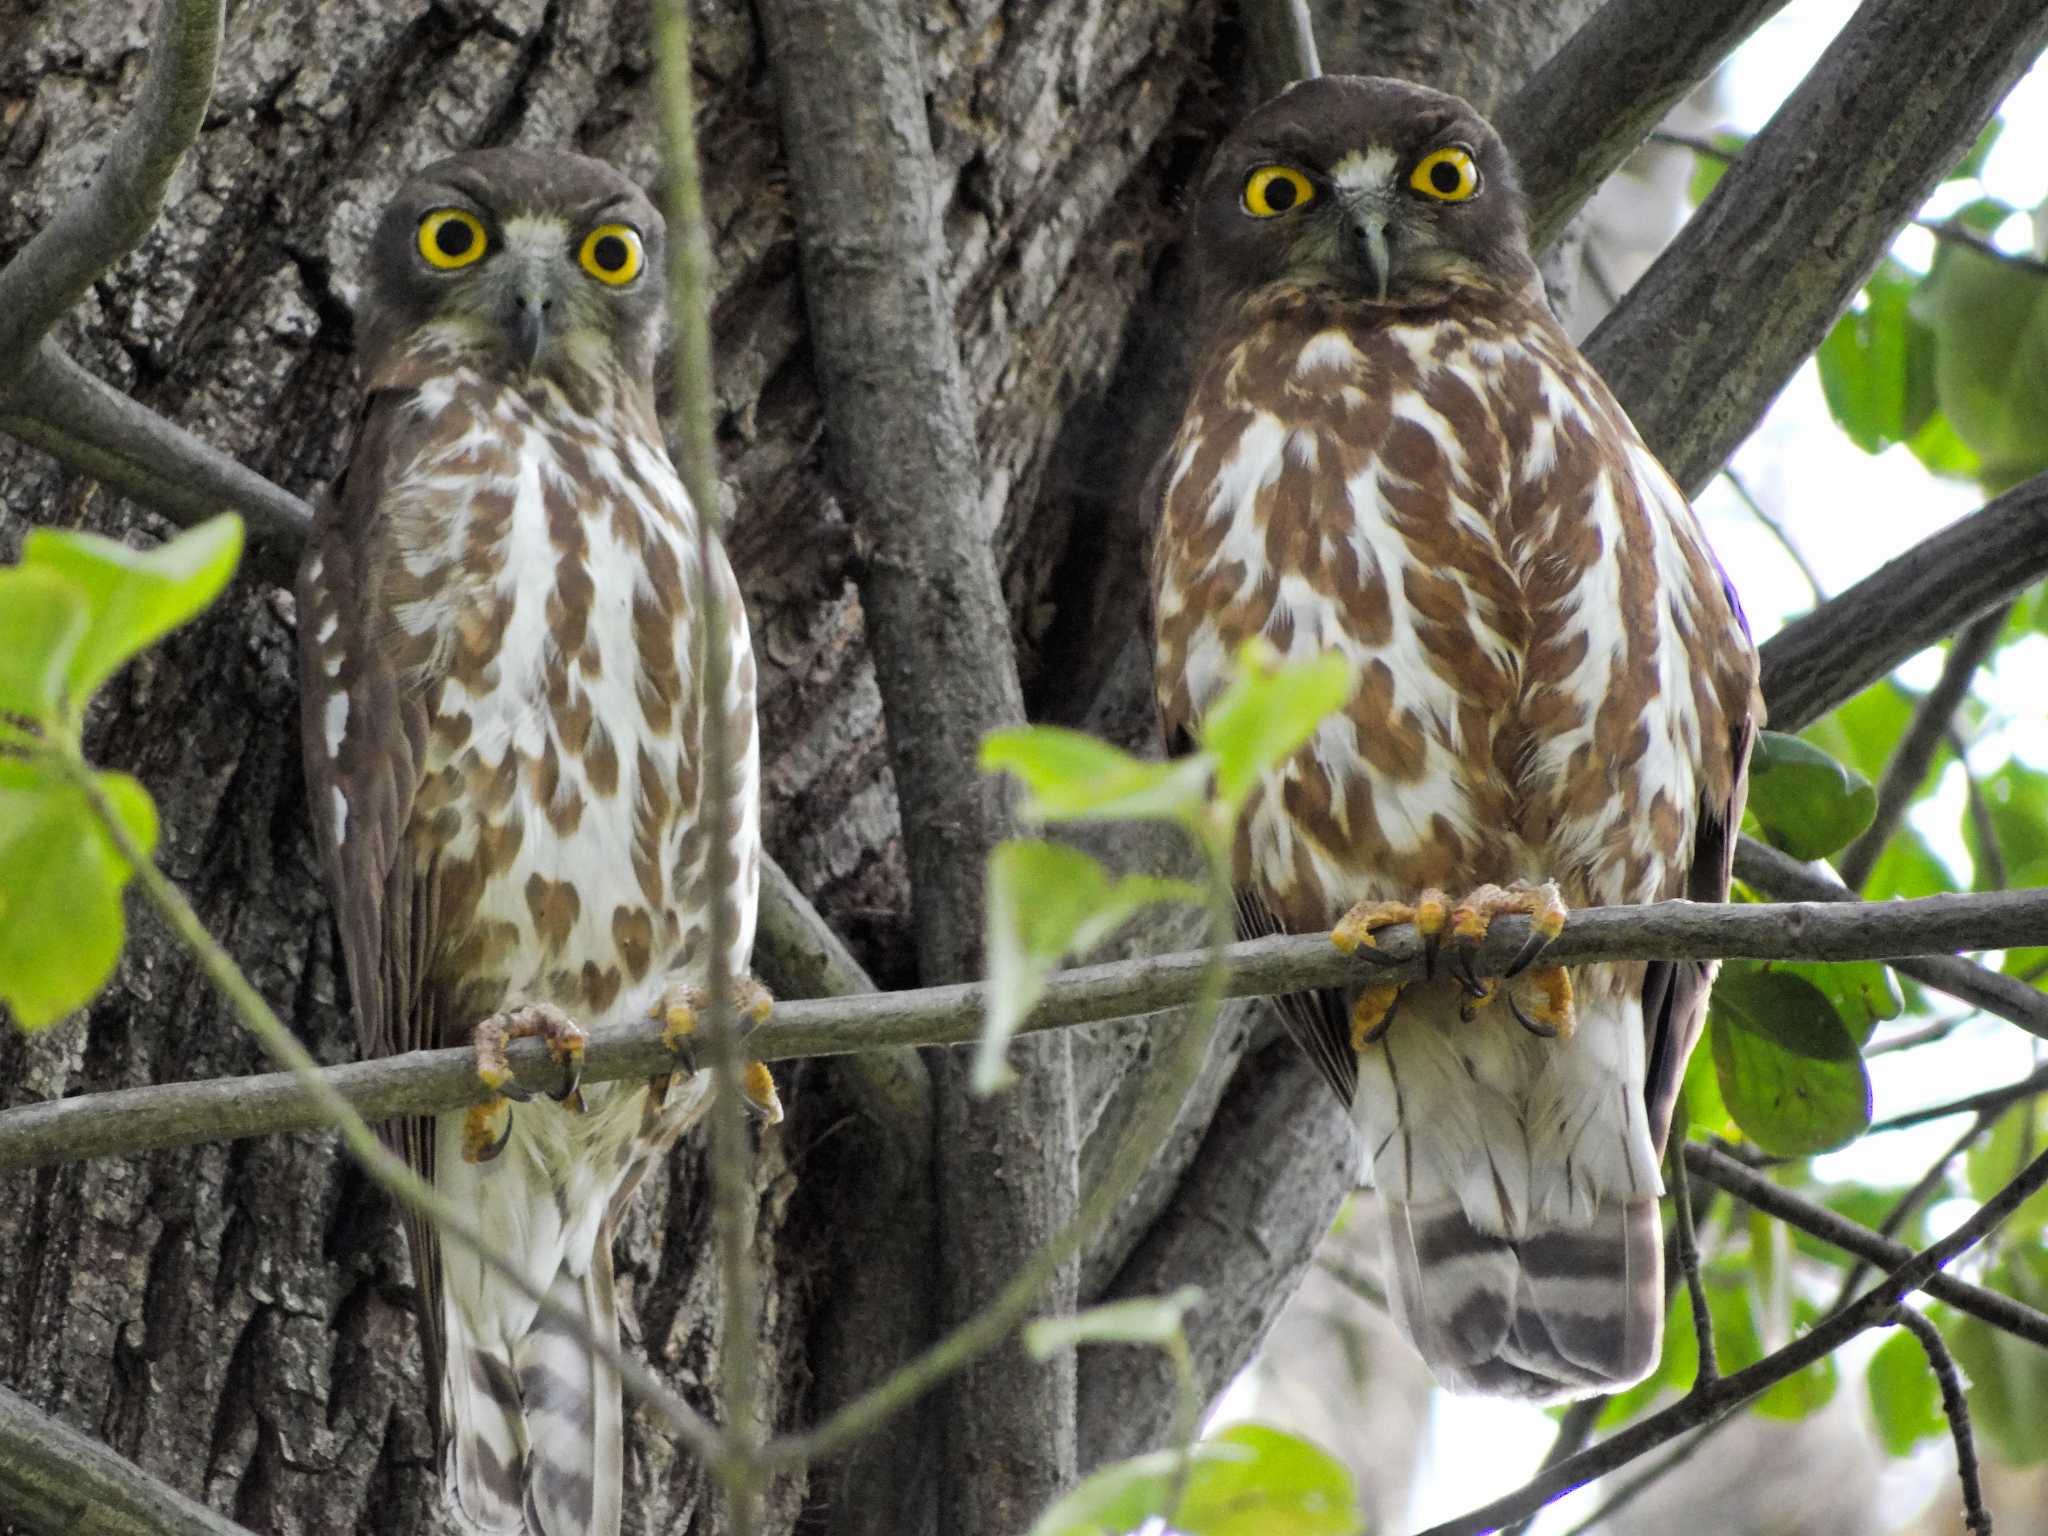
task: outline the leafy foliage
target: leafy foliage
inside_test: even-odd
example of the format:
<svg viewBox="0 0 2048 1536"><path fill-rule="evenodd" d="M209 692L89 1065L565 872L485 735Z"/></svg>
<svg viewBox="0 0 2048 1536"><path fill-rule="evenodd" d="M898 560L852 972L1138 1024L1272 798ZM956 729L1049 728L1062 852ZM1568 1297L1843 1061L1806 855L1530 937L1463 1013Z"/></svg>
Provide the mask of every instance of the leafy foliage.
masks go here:
<svg viewBox="0 0 2048 1536"><path fill-rule="evenodd" d="M221 591L239 558L243 526L227 514L147 552L88 534L39 530L28 535L20 565L0 572L0 998L23 1029L44 1027L88 1002L110 977L126 936L121 896L132 871L94 805L99 800L143 857L154 851L159 826L155 806L144 787L124 774L92 771L79 756L78 731L91 695L127 660L205 608Z"/></svg>
<svg viewBox="0 0 2048 1536"><path fill-rule="evenodd" d="M1194 1446L1185 1489L1172 1515L1172 1530L1182 1536L1355 1536L1362 1526L1351 1473L1331 1455L1304 1438L1260 1424L1236 1425ZM1127 1536L1142 1529L1170 1500L1179 1458L1172 1452L1153 1452L1104 1467L1059 1501L1031 1527L1030 1536Z"/></svg>

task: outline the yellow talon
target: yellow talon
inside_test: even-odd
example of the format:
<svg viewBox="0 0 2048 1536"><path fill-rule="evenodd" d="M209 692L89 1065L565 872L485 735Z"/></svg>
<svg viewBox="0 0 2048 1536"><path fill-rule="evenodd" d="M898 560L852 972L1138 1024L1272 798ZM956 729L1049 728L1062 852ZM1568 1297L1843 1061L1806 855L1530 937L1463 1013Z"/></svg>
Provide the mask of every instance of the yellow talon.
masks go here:
<svg viewBox="0 0 2048 1536"><path fill-rule="evenodd" d="M778 1124L783 1117L783 1108L771 1072L765 1063L753 1059L744 1065L741 1077L742 1091L750 1109L767 1124Z"/></svg>
<svg viewBox="0 0 2048 1536"><path fill-rule="evenodd" d="M470 1108L465 1115L463 1138L463 1158L467 1163L478 1164L494 1160L502 1151L511 1133L510 1106L505 1098L494 1095L491 1099Z"/></svg>

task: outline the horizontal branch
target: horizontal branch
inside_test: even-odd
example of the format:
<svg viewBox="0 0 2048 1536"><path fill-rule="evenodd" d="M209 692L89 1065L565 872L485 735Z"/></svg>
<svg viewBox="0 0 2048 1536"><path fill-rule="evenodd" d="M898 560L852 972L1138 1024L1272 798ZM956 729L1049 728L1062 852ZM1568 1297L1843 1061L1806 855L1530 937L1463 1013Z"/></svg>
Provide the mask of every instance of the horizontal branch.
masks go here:
<svg viewBox="0 0 2048 1536"><path fill-rule="evenodd" d="M1801 1197L1713 1147L1690 1141L1685 1148L1685 1164L1691 1173L1741 1199L1758 1210L1876 1267L1893 1270L1912 1256L1912 1249L1825 1207ZM2003 1295L1938 1272L1921 1289L1986 1323L2048 1349L2048 1316Z"/></svg>
<svg viewBox="0 0 2048 1536"><path fill-rule="evenodd" d="M38 1536L91 1532L98 1536L251 1536L247 1529L182 1494L90 1436L42 1412L6 1388L0 1386L0 1505L9 1521Z"/></svg>
<svg viewBox="0 0 2048 1536"><path fill-rule="evenodd" d="M1888 962L1898 973L2010 1022L2039 1037L2048 1039L2048 994L2020 979L1956 955L1894 957ZM1734 872L1742 881L1780 901L1854 901L1858 898L1827 874L1746 836L1738 842Z"/></svg>
<svg viewBox="0 0 2048 1536"><path fill-rule="evenodd" d="M1539 253L1548 247L1596 190L1628 158L1679 100L1708 77L1738 44L1785 4L1785 0L1609 0L1520 88L1497 116L1496 125L1512 151L1529 204L1532 245Z"/></svg>
<svg viewBox="0 0 2048 1536"><path fill-rule="evenodd" d="M1680 901L1637 907L1589 908L1574 914L1547 954L1561 964L1652 959L1866 960L1976 948L2048 944L2048 889L1869 903L1698 904ZM305 1091L283 1074L117 1090L31 1104L0 1114L0 1170L318 1127L324 1123ZM976 1039L985 1008L986 986L978 982L906 992L785 1003L746 1040L748 1053L770 1061L898 1047L955 1045ZM1424 969L1421 941L1409 925L1383 930L1371 955L1345 956L1320 935L1273 937L1230 946L1226 995L1242 997L1418 978ZM1079 968L1055 975L1022 1030L1033 1032L1150 1013L1189 1002L1199 994L1204 954L1192 951ZM440 1112L479 1102L485 1095L469 1049L450 1048L327 1068L325 1078L368 1118ZM594 1033L583 1072L589 1082L658 1075L676 1066L651 1019ZM1500 974L1518 954L1530 931L1525 916L1498 918L1475 960L1481 974ZM536 1093L560 1088L561 1073L539 1041L514 1042L509 1057L522 1085Z"/></svg>

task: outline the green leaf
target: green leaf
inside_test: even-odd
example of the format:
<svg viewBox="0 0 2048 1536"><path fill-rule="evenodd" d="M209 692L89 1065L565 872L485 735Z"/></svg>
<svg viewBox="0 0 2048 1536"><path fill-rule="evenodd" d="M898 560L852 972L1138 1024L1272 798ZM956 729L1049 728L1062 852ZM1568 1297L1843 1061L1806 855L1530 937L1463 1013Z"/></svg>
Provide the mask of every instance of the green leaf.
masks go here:
<svg viewBox="0 0 2048 1536"><path fill-rule="evenodd" d="M1010 841L999 846L989 857L986 900L989 979L987 1014L973 1069L972 1082L975 1092L987 1095L1011 1080L1004 1053L1017 1027L1043 993L1046 978L1067 952L1091 948L1143 906L1168 901L1202 902L1202 893L1188 883L1140 875L1114 879L1092 858L1078 850L1040 841Z"/></svg>
<svg viewBox="0 0 2048 1536"><path fill-rule="evenodd" d="M1810 1155L1847 1144L1869 1126L1871 1106L1870 1083L1857 1045L1825 996L1804 978L1743 963L1730 963L1717 981L1709 1007L1712 1054L1723 1101L1746 1135L1771 1154L1790 1156Z"/></svg>
<svg viewBox="0 0 2048 1536"><path fill-rule="evenodd" d="M1913 314L1935 334L1935 390L1940 407L1960 438L1983 460L1983 484L1995 494L2048 468L2048 278L1951 240L1941 244L1933 267L1913 300Z"/></svg>
<svg viewBox="0 0 2048 1536"><path fill-rule="evenodd" d="M1914 274L1887 257L1865 284L1861 307L1842 314L1815 353L1824 393L1833 417L1857 445L1870 454L1913 437L1935 410L1931 335L1909 318L1908 307L1918 281Z"/></svg>
<svg viewBox="0 0 2048 1536"><path fill-rule="evenodd" d="M1270 659L1270 648L1254 640L1239 650L1236 675L1202 720L1201 743L1217 764L1216 797L1233 819L1262 774L1276 767L1308 740L1322 720L1345 704L1357 686L1357 672L1345 657L1331 651L1302 662L1274 665Z"/></svg>
<svg viewBox="0 0 2048 1536"><path fill-rule="evenodd" d="M1881 1443L1892 1457L1905 1457L1921 1442L1949 1434L1941 1407L1939 1387L1917 1338L1903 1329L1896 1329L1872 1356L1867 1378L1870 1405Z"/></svg>
<svg viewBox="0 0 2048 1536"><path fill-rule="evenodd" d="M1876 794L1869 781L1802 738L1765 730L1759 734L1750 763L1749 808L1769 842L1802 860L1818 859L1843 847L1872 822L1876 806Z"/></svg>
<svg viewBox="0 0 2048 1536"><path fill-rule="evenodd" d="M1689 197L1694 206L1703 203L1725 173L1733 159L1741 154L1748 142L1746 136L1726 130L1719 130L1708 136L1708 141L1719 153L1711 154L1694 151L1694 166L1689 186Z"/></svg>
<svg viewBox="0 0 2048 1536"><path fill-rule="evenodd" d="M16 568L0 571L0 709L46 726L60 714L66 675L87 628L87 610L82 594L71 583L49 572Z"/></svg>
<svg viewBox="0 0 2048 1536"><path fill-rule="evenodd" d="M1824 1407L1831 1401L1839 1385L1839 1374L1834 1355L1826 1355L1777 1382L1760 1394L1753 1405L1755 1411L1764 1417L1785 1420L1802 1419ZM1794 1300L1793 1316L1797 1331L1803 1331L1818 1320L1818 1312L1810 1303Z"/></svg>
<svg viewBox="0 0 2048 1536"><path fill-rule="evenodd" d="M1722 1097L1709 1052L1695 1050L1688 1060L1683 1082L1683 1091L1689 1135L1703 1139L1718 1138L1732 1141L1740 1138L1740 1130L1729 1113Z"/></svg>
<svg viewBox="0 0 2048 1536"><path fill-rule="evenodd" d="M69 704L75 712L128 659L195 615L214 601L232 574L243 546L241 518L226 512L149 551L136 551L116 541L85 533L38 529L28 533L21 566L69 581L79 590L89 609L88 626L65 670Z"/></svg>
<svg viewBox="0 0 2048 1536"><path fill-rule="evenodd" d="M2001 1460L2015 1466L2031 1466L2048 1460L2048 1351L1995 1329L1976 1318L1941 1307L1932 1309L1966 1377L1968 1406L1979 1434L1989 1436ZM2035 1309L2048 1305L2048 1256L2039 1247L2010 1247L1981 1283Z"/></svg>
<svg viewBox="0 0 2048 1536"><path fill-rule="evenodd" d="M1984 477L1983 460L1957 433L1945 414L1936 410L1908 443L1909 450L1932 473L1945 478L1978 481Z"/></svg>
<svg viewBox="0 0 2048 1536"><path fill-rule="evenodd" d="M1201 1288L1189 1284L1163 1297L1131 1299L1097 1306L1073 1315L1035 1319L1025 1330L1025 1344L1035 1359L1045 1360L1061 1350L1088 1343L1165 1345L1181 1337L1185 1315L1203 1300Z"/></svg>
<svg viewBox="0 0 2048 1536"><path fill-rule="evenodd" d="M2007 884L2013 889L2048 884L2048 774L2010 758L1999 769L1979 780L1979 788L2005 868ZM1982 887L1985 849L1974 818L1965 817L1963 829L1966 844L1979 869L1978 884Z"/></svg>
<svg viewBox="0 0 2048 1536"><path fill-rule="evenodd" d="M1801 737L1870 780L1881 778L1912 719L1915 701L1891 678L1884 678L1858 693L1800 732Z"/></svg>
<svg viewBox="0 0 2048 1536"><path fill-rule="evenodd" d="M1198 812L1204 801L1213 764L1203 755L1165 762L1140 759L1086 733L1050 726L1025 726L993 732L982 743L979 762L985 771L1007 771L1023 781L1031 795L1021 810L1027 818L1050 821L1103 819L1186 820Z"/></svg>
<svg viewBox="0 0 2048 1536"><path fill-rule="evenodd" d="M1874 867L1864 889L1865 900L1877 900L1932 895L1955 891L1957 883L1953 874L1914 827L1903 825L1895 832Z"/></svg>
<svg viewBox="0 0 2048 1536"><path fill-rule="evenodd" d="M24 1029L35 1030L60 1019L92 999L110 976L125 937L121 892L132 873L78 788L39 762L0 757L0 997ZM126 774L100 773L95 779L129 836L145 855L154 848L158 829L154 805L146 791Z"/></svg>
<svg viewBox="0 0 2048 1536"><path fill-rule="evenodd" d="M1859 1049L1868 1042L1877 1023L1899 1017L1904 1005L1893 971L1878 961L1852 962L1769 962L1769 968L1807 980L1825 997Z"/></svg>
<svg viewBox="0 0 2048 1536"><path fill-rule="evenodd" d="M1177 1536L1355 1536L1362 1526L1354 1482L1347 1468L1310 1441L1264 1425L1236 1425L1193 1446L1191 1474L1172 1527ZM1103 1468L1046 1511L1030 1529L1029 1536L1128 1536L1165 1511L1177 1459L1172 1451L1157 1451Z"/></svg>
<svg viewBox="0 0 2048 1536"><path fill-rule="evenodd" d="M2048 1125L2039 1102L2028 1101L2013 1105L2000 1116L1988 1134L1973 1145L1965 1155L1965 1175L1970 1195L1980 1202L1992 1198L2048 1145ZM2007 1220L2000 1231L2013 1240L2036 1241L2048 1225L2048 1188L2032 1194Z"/></svg>

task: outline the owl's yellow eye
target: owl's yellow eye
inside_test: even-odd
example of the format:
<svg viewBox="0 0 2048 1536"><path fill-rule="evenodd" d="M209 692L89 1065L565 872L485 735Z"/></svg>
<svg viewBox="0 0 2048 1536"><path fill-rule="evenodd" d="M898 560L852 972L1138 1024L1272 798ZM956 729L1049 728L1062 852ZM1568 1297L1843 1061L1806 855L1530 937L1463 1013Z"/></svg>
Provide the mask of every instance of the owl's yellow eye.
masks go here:
<svg viewBox="0 0 2048 1536"><path fill-rule="evenodd" d="M418 248L422 257L430 266L442 270L456 270L473 264L485 254L488 242L484 227L475 216L460 208L441 208L430 211L421 220L418 229Z"/></svg>
<svg viewBox="0 0 2048 1536"><path fill-rule="evenodd" d="M585 271L608 285L619 286L630 282L639 275L645 259L640 235L630 226L620 223L608 223L594 228L585 238L579 251L579 261Z"/></svg>
<svg viewBox="0 0 2048 1536"><path fill-rule="evenodd" d="M1457 202L1469 199L1477 192L1479 185L1478 170L1469 151L1459 146L1447 146L1432 152L1417 163L1408 181L1412 188L1438 201Z"/></svg>
<svg viewBox="0 0 2048 1536"><path fill-rule="evenodd" d="M1272 218L1305 206L1315 199L1315 187L1305 175L1291 167L1272 165L1256 169L1247 179L1242 195L1245 212L1259 218Z"/></svg>

